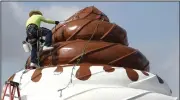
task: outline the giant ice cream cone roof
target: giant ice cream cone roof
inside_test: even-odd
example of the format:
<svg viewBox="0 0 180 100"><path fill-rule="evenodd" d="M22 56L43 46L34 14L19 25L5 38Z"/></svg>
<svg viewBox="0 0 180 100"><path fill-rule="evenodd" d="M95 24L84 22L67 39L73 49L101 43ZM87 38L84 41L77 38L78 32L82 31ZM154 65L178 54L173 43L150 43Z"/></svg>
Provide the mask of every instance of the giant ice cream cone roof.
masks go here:
<svg viewBox="0 0 180 100"><path fill-rule="evenodd" d="M129 47L127 34L126 30L115 23L111 23L108 16L94 6L90 6L83 9L77 12L65 21L67 23L60 24L52 29L53 35L53 43L54 49L50 51L41 52L40 57L41 64L42 68L31 69L27 69L16 73L9 78L8 81L14 81L20 83L21 95L29 100L88 100L156 100L177 100L177 98L171 97L172 92L166 83L166 82L157 75L155 75L149 72L150 68L148 59L137 49L134 47ZM26 68L29 68L30 59L27 60Z"/></svg>

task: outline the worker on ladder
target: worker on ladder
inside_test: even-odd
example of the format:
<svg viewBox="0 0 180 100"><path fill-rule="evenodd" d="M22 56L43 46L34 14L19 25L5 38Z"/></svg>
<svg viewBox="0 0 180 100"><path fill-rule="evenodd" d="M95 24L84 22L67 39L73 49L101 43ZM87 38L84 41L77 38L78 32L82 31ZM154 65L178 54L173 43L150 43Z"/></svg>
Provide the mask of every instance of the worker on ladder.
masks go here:
<svg viewBox="0 0 180 100"><path fill-rule="evenodd" d="M43 14L39 11L34 10L29 13L29 17L26 23L26 30L27 36L26 41L27 41L31 44L32 48L31 55L31 60L30 67L35 67L39 66L36 64L38 63L37 54L38 51L36 50L38 49L37 46L37 40L39 37L40 36L46 36L45 43L43 49L43 51L50 50L51 50L54 48L51 46L52 42L52 34L51 30L48 29L44 27L40 27L41 22L43 22L51 24L57 24L55 25L59 24L59 21L54 21L49 19L45 19L43 16Z"/></svg>

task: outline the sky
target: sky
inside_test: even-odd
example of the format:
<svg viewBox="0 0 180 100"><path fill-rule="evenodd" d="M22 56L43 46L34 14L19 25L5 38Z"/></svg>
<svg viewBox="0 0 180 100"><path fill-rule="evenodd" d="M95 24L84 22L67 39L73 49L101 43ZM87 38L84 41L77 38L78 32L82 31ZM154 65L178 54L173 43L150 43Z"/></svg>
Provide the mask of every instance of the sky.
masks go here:
<svg viewBox="0 0 180 100"><path fill-rule="evenodd" d="M30 53L25 53L22 47L22 41L25 40L26 35L25 30L25 23L28 17L29 10L41 10L44 14L45 17L55 20L63 21L81 9L88 6L94 6L103 12L110 18L110 22L115 23L124 28L127 32L128 39L130 46L139 50L145 55L150 62L150 72L157 74L163 79L164 79L173 91L173 96L179 97L179 6L178 2L2 2L2 9L1 13L2 21L1 23L2 35L1 39L2 43L1 52L2 50L2 78L1 85L14 73L23 68L24 68L25 62ZM50 29L55 26L53 25L41 24Z"/></svg>

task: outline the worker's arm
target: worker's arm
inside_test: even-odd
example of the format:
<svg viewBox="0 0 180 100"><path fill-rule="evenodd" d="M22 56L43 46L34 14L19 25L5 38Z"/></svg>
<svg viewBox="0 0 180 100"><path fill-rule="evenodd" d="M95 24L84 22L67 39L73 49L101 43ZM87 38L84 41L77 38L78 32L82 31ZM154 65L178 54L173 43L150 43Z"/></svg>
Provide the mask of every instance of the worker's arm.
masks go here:
<svg viewBox="0 0 180 100"><path fill-rule="evenodd" d="M46 23L53 24L55 24L55 21L49 19L45 19L42 15L41 20L42 21Z"/></svg>

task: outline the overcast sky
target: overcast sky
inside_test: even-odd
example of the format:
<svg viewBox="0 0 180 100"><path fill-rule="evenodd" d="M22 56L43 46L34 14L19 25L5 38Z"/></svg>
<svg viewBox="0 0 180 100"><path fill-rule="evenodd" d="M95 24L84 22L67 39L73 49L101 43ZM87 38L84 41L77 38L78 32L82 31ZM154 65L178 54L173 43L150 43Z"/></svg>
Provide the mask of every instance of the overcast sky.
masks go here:
<svg viewBox="0 0 180 100"><path fill-rule="evenodd" d="M151 72L158 75L168 83L173 92L173 95L179 97L179 32L179 7L178 2L81 2L54 2L56 3L50 2L2 2L2 23L1 21L2 34L2 79L1 83L4 83L5 80L14 73L24 67L25 62L27 58L30 53L25 53L22 47L22 42L25 38L25 22L28 17L29 10L35 10L37 9L43 12L45 17L55 20L64 20L73 14L77 11L85 7L93 5L105 13L110 19L110 21L115 23L125 28L128 34L128 38L130 46L134 48L139 49L150 61ZM51 29L53 25L42 24Z"/></svg>

